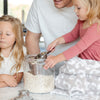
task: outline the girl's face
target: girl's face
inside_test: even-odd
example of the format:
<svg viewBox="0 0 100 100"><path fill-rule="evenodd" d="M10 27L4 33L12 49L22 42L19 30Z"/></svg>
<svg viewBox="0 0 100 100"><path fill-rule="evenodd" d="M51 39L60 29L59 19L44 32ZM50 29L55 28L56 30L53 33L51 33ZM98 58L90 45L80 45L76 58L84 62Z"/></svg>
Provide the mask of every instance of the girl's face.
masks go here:
<svg viewBox="0 0 100 100"><path fill-rule="evenodd" d="M12 49L13 46L15 42L15 34L13 32L13 28L11 24L12 23L1 21L0 22L0 46L1 50L4 49Z"/></svg>
<svg viewBox="0 0 100 100"><path fill-rule="evenodd" d="M83 21L87 20L87 12L88 10L86 6L84 6L84 4L79 0L73 0L73 3L75 7L75 12L79 19Z"/></svg>

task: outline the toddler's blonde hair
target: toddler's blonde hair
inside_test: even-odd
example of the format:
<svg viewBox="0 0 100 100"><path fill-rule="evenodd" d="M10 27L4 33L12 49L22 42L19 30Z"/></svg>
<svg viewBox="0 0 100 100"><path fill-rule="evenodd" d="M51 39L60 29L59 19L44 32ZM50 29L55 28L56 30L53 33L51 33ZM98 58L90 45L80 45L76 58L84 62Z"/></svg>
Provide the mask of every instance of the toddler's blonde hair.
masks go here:
<svg viewBox="0 0 100 100"><path fill-rule="evenodd" d="M16 69L16 73L17 72L20 70L21 66L22 63L24 58L23 45L24 41L23 43L23 35L22 26L20 20L17 18L15 18L9 15L5 15L1 17L0 16L0 21L8 22L11 23L11 24L13 28L13 32L15 35L15 40L16 40L13 46L12 55L13 56L16 63L14 66L13 65L11 71L14 67ZM1 56L1 48L0 51L0 66L3 60L3 58Z"/></svg>
<svg viewBox="0 0 100 100"><path fill-rule="evenodd" d="M84 6L86 6L88 10L87 11L87 19L86 23L83 24L86 25L91 26L94 22L95 24L95 19L94 21L95 18L100 19L100 0L79 0L80 3L84 4ZM100 22L98 19L97 23L100 24Z"/></svg>

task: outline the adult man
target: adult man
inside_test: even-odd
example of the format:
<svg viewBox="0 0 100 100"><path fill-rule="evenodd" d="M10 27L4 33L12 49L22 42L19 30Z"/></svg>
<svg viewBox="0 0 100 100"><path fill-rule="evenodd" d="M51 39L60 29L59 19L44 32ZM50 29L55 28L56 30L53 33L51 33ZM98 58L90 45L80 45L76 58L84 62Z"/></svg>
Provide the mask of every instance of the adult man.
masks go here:
<svg viewBox="0 0 100 100"><path fill-rule="evenodd" d="M66 33L70 32L74 27L77 22L77 17L74 12L74 8L72 2L72 0L33 0L33 2L28 15L27 20L25 25L28 30L26 37L26 44L28 51L29 54L38 54L40 52L39 45L39 41L41 33L42 33L43 36L45 41L45 45L47 48L48 44L49 44L57 38L65 34ZM56 55L62 52L67 49L74 44L70 43L72 44L66 44L58 46L56 48L55 52L52 54Z"/></svg>

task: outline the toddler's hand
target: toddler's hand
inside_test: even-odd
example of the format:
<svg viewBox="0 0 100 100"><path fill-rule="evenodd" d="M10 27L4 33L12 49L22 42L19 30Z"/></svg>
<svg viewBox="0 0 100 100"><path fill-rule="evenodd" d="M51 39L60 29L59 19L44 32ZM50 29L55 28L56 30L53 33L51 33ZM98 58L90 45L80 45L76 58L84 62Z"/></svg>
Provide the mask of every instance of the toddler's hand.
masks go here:
<svg viewBox="0 0 100 100"><path fill-rule="evenodd" d="M65 43L65 41L63 37L60 37L58 38L52 42L52 43L48 45L47 50L48 51L54 52L52 51L54 51L56 46L60 44Z"/></svg>
<svg viewBox="0 0 100 100"><path fill-rule="evenodd" d="M58 63L59 61L57 57L58 56L48 56L45 62L44 69L46 69L54 67L54 65Z"/></svg>
<svg viewBox="0 0 100 100"><path fill-rule="evenodd" d="M8 86L13 87L17 86L17 82L14 76L5 74L3 74L2 77L3 80Z"/></svg>
<svg viewBox="0 0 100 100"><path fill-rule="evenodd" d="M48 56L45 62L44 69L46 69L54 67L54 65L55 65L60 62L66 60L65 56L61 53L62 54L60 54L56 56L51 56L53 55Z"/></svg>

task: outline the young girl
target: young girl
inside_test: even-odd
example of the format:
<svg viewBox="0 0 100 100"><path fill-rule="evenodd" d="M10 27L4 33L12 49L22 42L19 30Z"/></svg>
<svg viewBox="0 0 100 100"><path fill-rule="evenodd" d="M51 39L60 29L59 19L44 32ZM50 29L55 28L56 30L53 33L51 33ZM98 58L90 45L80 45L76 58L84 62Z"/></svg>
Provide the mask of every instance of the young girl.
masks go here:
<svg viewBox="0 0 100 100"><path fill-rule="evenodd" d="M56 56L48 56L48 57L45 62L44 68L46 69L54 67L54 65L58 63L58 62L65 61L65 65L63 65L60 69L60 73L57 77L55 83L57 88L69 91L69 93L73 93L76 91L82 91L79 93L87 93L85 94L92 92L97 95L100 91L100 0L73 0L73 3L75 7L75 11L79 19L76 26L75 27L70 33L66 34L65 35L58 38L49 45L47 49L49 51L54 51L55 47L60 44L72 42L73 41L80 37L80 39L78 43L74 46L70 48L62 53Z"/></svg>
<svg viewBox="0 0 100 100"><path fill-rule="evenodd" d="M60 44L72 42L73 41L80 37L80 41L74 46L60 54L56 56L49 56L46 61L45 68L49 68L49 67L51 68L56 64L59 62L66 60L68 60L78 55L80 58L85 59L90 59L100 61L100 0L73 0L73 3L75 7L75 11L77 15L79 18L78 22L76 26L70 33L66 34L65 35L58 38L49 45L47 49L49 51L54 51L55 47Z"/></svg>
<svg viewBox="0 0 100 100"><path fill-rule="evenodd" d="M23 45L23 33L21 24L20 20L11 16L7 15L0 17L0 87L5 87L10 86L8 87L13 87L17 86L17 84L21 81L23 74L23 68L21 68L22 66L21 67L24 58Z"/></svg>

